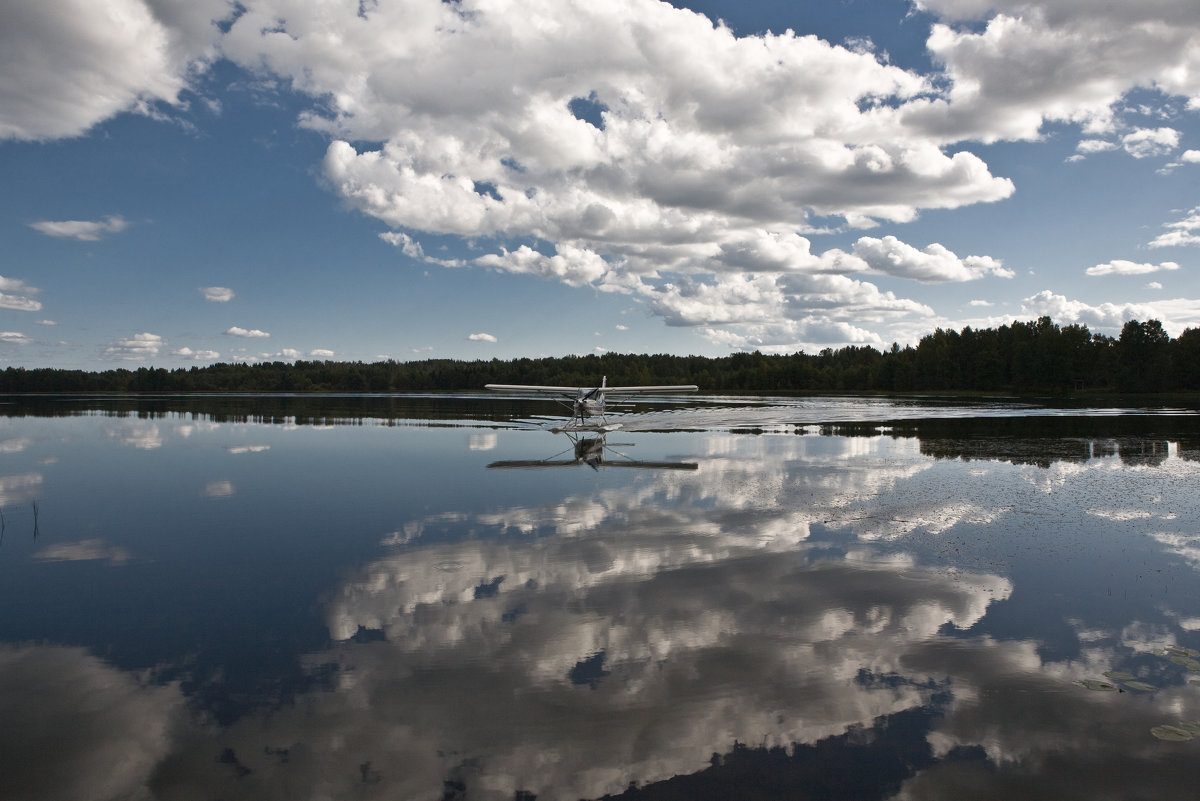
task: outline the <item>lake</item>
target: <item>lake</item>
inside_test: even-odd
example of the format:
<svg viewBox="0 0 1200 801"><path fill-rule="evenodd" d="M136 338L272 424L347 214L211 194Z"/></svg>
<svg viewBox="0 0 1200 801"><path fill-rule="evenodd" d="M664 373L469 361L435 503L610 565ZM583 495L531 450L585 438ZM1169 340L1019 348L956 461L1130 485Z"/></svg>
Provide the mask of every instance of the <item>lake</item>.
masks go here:
<svg viewBox="0 0 1200 801"><path fill-rule="evenodd" d="M1188 409L1056 408L1015 401L969 403L935 398L654 398L610 417L622 426L604 436L547 431L559 412L549 403L463 392L459 395L2 399L0 438L0 799L634 799L950 799L1195 797L1200 757L1200 416Z"/></svg>

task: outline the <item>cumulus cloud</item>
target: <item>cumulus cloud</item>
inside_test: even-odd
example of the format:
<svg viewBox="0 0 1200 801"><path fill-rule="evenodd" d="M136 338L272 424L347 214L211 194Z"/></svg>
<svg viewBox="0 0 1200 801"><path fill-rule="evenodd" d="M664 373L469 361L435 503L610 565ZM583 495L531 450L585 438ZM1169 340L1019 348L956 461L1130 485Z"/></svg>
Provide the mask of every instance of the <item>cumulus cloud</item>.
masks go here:
<svg viewBox="0 0 1200 801"><path fill-rule="evenodd" d="M518 250L511 252L505 250L500 254L489 254L476 259L475 264L500 269L510 272L530 274L545 278L557 279L571 286L579 286L601 279L609 269L604 261L597 253L564 244L554 256L547 256L522 244Z"/></svg>
<svg viewBox="0 0 1200 801"><path fill-rule="evenodd" d="M42 221L30 223L31 227L46 235L54 237L75 239L81 241L98 241L106 235L112 233L118 233L126 229L129 224L124 218L118 215L113 215L98 221L82 221L78 220L56 221Z"/></svg>
<svg viewBox="0 0 1200 801"><path fill-rule="evenodd" d="M814 254L793 237L812 230L812 214L840 217L850 227L914 219L923 208L950 208L1005 198L1014 190L1011 181L991 175L982 159L903 124L896 109L932 91L926 78L889 65L867 47L846 48L792 34L740 37L691 11L639 0L616 6L530 0L520 7L524 25L512 26L500 8L486 2L421 6L419 12L375 7L360 18L352 8L316 16L308 10L254 2L234 23L221 46L233 59L288 77L299 90L334 101L324 112L304 115L303 124L331 134L322 172L346 202L394 229L379 236L413 258L456 266L466 264L621 292L643 293L642 279L701 280L700 274L753 270L754 262L776 259L779 269L861 269L862 263L846 253ZM429 257L420 240L422 233L501 239L497 251L447 263ZM990 269L979 262L957 267L954 281ZM328 33L341 43L336 59L323 43ZM364 149L350 142L380 142Z"/></svg>
<svg viewBox="0 0 1200 801"><path fill-rule="evenodd" d="M1180 156L1180 161L1184 163L1200 163L1200 150L1185 150Z"/></svg>
<svg viewBox="0 0 1200 801"><path fill-rule="evenodd" d="M328 349L314 349L309 352L309 358L330 359L335 356L335 351Z"/></svg>
<svg viewBox="0 0 1200 801"><path fill-rule="evenodd" d="M232 300L235 296L234 291L229 288L217 286L212 286L208 287L204 287L199 290L206 301L222 303Z"/></svg>
<svg viewBox="0 0 1200 801"><path fill-rule="evenodd" d="M1080 141L1077 146L1077 152L1081 154L1091 154L1113 150L1117 148L1116 144L1109 141L1094 139L1086 139Z"/></svg>
<svg viewBox="0 0 1200 801"><path fill-rule="evenodd" d="M1182 220L1164 224L1165 228L1169 229L1167 233L1161 234L1153 239L1148 245L1153 248L1175 246L1187 246L1200 244L1200 207L1195 207Z"/></svg>
<svg viewBox="0 0 1200 801"><path fill-rule="evenodd" d="M200 361L215 361L220 358L220 353L216 351L203 349L199 350L194 350L186 346L173 351L173 355L189 360Z"/></svg>
<svg viewBox="0 0 1200 801"><path fill-rule="evenodd" d="M0 292L0 308L24 311L38 311L42 309L41 302L27 297L10 295L6 293Z"/></svg>
<svg viewBox="0 0 1200 801"><path fill-rule="evenodd" d="M1125 275L1138 275L1164 271L1174 271L1180 268L1179 264L1170 261L1157 264L1139 263L1123 260L1114 260L1107 263L1096 265L1086 270L1086 274L1090 276Z"/></svg>
<svg viewBox="0 0 1200 801"><path fill-rule="evenodd" d="M161 348L165 346L166 342L161 336L150 333L140 333L128 338L118 340L104 349L105 357L123 360L140 361L157 356Z"/></svg>
<svg viewBox="0 0 1200 801"><path fill-rule="evenodd" d="M0 276L0 308L23 311L38 311L42 309L42 303L28 296L40 293L40 289L31 286L20 280Z"/></svg>
<svg viewBox="0 0 1200 801"><path fill-rule="evenodd" d="M1125 322L1131 319L1159 319L1166 325L1167 321L1155 307L1148 304L1127 303L1123 304L1103 303L1095 306L1079 301L1070 300L1064 296L1044 290L1022 301L1022 313L1032 317L1048 316L1060 324L1081 323L1095 330L1112 332L1120 329Z"/></svg>
<svg viewBox="0 0 1200 801"><path fill-rule="evenodd" d="M1013 278L1012 271L1004 268L998 260L985 256L970 256L961 258L940 244L934 243L921 250L902 242L892 235L879 239L864 236L854 244L853 253L867 264L870 272L912 279L925 283L975 280L988 274L1006 278Z"/></svg>
<svg viewBox="0 0 1200 801"><path fill-rule="evenodd" d="M499 340L494 335L487 333L473 333L468 335L467 339L470 341L495 343Z"/></svg>
<svg viewBox="0 0 1200 801"><path fill-rule="evenodd" d="M32 339L20 332L14 332L6 331L0 333L0 342L7 344L17 344L22 345L31 343Z"/></svg>
<svg viewBox="0 0 1200 801"><path fill-rule="evenodd" d="M1178 146L1180 134L1177 130L1166 127L1154 129L1139 129L1122 137L1122 147L1136 159L1169 155Z"/></svg>
<svg viewBox="0 0 1200 801"><path fill-rule="evenodd" d="M226 335L243 338L269 338L271 334L257 329L247 329L236 326L232 326L223 333Z"/></svg>
<svg viewBox="0 0 1200 801"><path fill-rule="evenodd" d="M380 239L396 247L400 248L403 253L413 259L423 260L425 256L423 249L420 243L407 234L400 232L389 231L379 234Z"/></svg>
<svg viewBox="0 0 1200 801"><path fill-rule="evenodd" d="M948 138L979 138L985 141L1039 138L1044 121L1082 124L1086 133L1101 134L1114 130L1114 107L1130 90L1141 87L1190 98L1200 97L1200 20L1187 0L1099 5L1087 0L916 0L917 7L941 17L926 43L935 60L942 65L950 87L943 96L912 103L904 116L911 125L923 125L930 135ZM1137 135L1130 143L1139 153L1165 146L1168 135L1153 132Z"/></svg>
<svg viewBox="0 0 1200 801"><path fill-rule="evenodd" d="M869 326L888 320L890 324L908 319L933 317L932 308L881 290L873 284L834 274L750 275L736 273L701 282L686 280L643 289L650 309L669 325L696 327L701 336L723 347L771 352L820 349L827 346L860 345L883 346L885 340Z"/></svg>
<svg viewBox="0 0 1200 801"><path fill-rule="evenodd" d="M108 0L102 4L90 0L64 0L54 3L8 3L0 14L0 88L0 139L38 140L82 135L94 125L125 110L151 114L157 104L178 104L179 93L187 86L188 70L209 60L217 31L211 21L228 15L228 7L220 0L205 0L176 4L135 0Z"/></svg>

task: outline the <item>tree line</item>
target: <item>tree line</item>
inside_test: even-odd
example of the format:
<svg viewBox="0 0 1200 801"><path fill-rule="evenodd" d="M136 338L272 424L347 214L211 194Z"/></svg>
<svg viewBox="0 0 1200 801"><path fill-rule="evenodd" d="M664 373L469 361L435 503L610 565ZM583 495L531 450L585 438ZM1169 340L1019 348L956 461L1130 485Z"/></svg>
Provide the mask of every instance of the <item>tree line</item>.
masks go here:
<svg viewBox="0 0 1200 801"><path fill-rule="evenodd" d="M610 385L695 383L705 392L816 392L849 391L906 392L944 391L1066 394L1083 391L1135 393L1185 392L1200 389L1200 329L1188 329L1172 340L1157 320L1126 322L1117 338L1091 332L1083 325L1058 326L1048 317L986 329L936 330L911 346L879 350L865 345L779 355L741 352L719 357L608 353L598 355L480 360L429 359L409 362L278 361L266 363L218 363L211 366L171 369L149 367L95 371L9 367L0 374L0 393L218 393L233 392L288 393L319 392L375 393L480 389L487 383L593 386L605 375Z"/></svg>

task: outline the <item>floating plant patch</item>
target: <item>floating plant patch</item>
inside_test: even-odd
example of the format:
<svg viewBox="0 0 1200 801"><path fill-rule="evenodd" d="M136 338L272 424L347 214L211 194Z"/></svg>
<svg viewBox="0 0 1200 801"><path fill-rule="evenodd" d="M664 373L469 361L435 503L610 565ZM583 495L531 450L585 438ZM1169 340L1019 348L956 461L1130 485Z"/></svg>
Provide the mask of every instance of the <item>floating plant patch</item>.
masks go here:
<svg viewBox="0 0 1200 801"><path fill-rule="evenodd" d="M1177 654L1173 654L1169 656L1171 662L1184 667L1191 672L1200 672L1200 661L1192 657Z"/></svg>
<svg viewBox="0 0 1200 801"><path fill-rule="evenodd" d="M1107 691L1112 691L1117 688L1112 683L1091 679L1084 679L1074 682L1078 685L1090 690Z"/></svg>
<svg viewBox="0 0 1200 801"><path fill-rule="evenodd" d="M1158 687L1141 681L1126 681L1124 683L1126 687L1136 690L1149 692L1158 690Z"/></svg>
<svg viewBox="0 0 1200 801"><path fill-rule="evenodd" d="M1169 725L1162 725L1151 728L1151 734L1158 739L1168 741L1186 741L1194 739L1194 734L1179 726Z"/></svg>
<svg viewBox="0 0 1200 801"><path fill-rule="evenodd" d="M1103 675L1108 678L1120 681L1127 681L1135 679L1133 675L1123 671L1110 670L1105 672Z"/></svg>

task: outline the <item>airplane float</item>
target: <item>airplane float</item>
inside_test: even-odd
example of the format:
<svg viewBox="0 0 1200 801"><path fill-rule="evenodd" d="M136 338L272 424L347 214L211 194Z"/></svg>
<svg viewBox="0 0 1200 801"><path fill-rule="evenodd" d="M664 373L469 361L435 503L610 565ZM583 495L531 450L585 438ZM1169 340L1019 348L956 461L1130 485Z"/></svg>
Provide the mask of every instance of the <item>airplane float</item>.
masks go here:
<svg viewBox="0 0 1200 801"><path fill-rule="evenodd" d="M599 431L615 430L620 424L609 424L605 415L607 397L638 394L656 394L699 391L697 385L673 385L608 387L605 375L599 387L577 387L495 384L484 385L487 390L551 395L572 410L572 421L570 425L559 430L588 429Z"/></svg>

